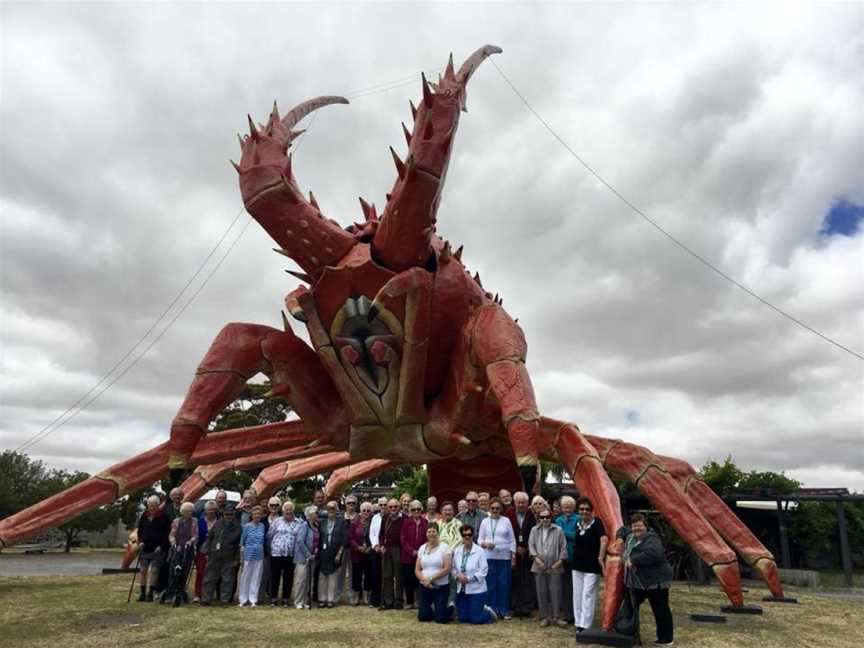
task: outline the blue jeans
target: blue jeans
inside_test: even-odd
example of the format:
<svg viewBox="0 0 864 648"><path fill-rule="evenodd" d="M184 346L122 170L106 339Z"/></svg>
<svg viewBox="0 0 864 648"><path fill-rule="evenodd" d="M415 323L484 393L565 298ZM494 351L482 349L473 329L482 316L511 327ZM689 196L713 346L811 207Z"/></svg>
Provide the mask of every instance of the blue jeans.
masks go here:
<svg viewBox="0 0 864 648"><path fill-rule="evenodd" d="M457 593L456 606L458 617L460 623L483 624L490 623L492 619L489 613L483 609L485 604L487 592L473 594Z"/></svg>
<svg viewBox="0 0 864 648"><path fill-rule="evenodd" d="M436 586L430 589L422 585L418 586L419 594L418 621L423 622L434 620L438 623L447 623L450 619L451 611L447 605L447 600L449 593L449 584L441 586Z"/></svg>
<svg viewBox="0 0 864 648"><path fill-rule="evenodd" d="M509 614L509 607L511 583L511 560L504 560L488 559L488 572L486 581L488 590L486 602L498 615L502 617Z"/></svg>

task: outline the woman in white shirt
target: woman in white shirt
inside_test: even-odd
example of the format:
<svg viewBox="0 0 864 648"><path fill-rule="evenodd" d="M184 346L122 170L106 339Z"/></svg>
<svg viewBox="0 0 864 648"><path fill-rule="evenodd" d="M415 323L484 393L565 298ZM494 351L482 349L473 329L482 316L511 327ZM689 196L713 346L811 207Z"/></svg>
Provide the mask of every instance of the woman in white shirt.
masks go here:
<svg viewBox="0 0 864 648"><path fill-rule="evenodd" d="M451 572L456 582L457 590L456 607L460 623L485 624L495 621L498 617L491 608L485 604L487 590L486 579L488 568L484 550L477 545L473 543L473 526L464 523L459 530L463 542L456 547L453 554Z"/></svg>
<svg viewBox="0 0 864 648"><path fill-rule="evenodd" d="M423 623L433 619L438 623L447 623L450 619L450 610L447 604L447 600L449 592L449 579L451 568L451 553L448 546L439 540L438 524L432 521L426 529L427 542L419 548L415 565L415 574L419 583L419 597L418 620Z"/></svg>
<svg viewBox="0 0 864 648"><path fill-rule="evenodd" d="M487 585L488 589L487 603L499 617L510 619L509 607L511 582L511 570L515 566L516 544L515 536L510 519L501 515L503 506L500 500L496 497L489 503L489 516L482 520L478 532L478 544L484 549L488 567Z"/></svg>

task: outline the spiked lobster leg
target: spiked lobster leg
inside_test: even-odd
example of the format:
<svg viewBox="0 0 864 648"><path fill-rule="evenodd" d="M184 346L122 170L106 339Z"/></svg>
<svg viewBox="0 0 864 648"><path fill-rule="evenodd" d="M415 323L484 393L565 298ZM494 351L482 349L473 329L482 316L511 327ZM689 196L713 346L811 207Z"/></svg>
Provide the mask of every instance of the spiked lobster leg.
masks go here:
<svg viewBox="0 0 864 648"><path fill-rule="evenodd" d="M327 498L340 496L355 483L373 477L394 467L394 462L381 459L370 459L343 467L333 471L324 488L325 494Z"/></svg>
<svg viewBox="0 0 864 648"><path fill-rule="evenodd" d="M285 331L254 324L231 323L224 327L212 344L200 365L184 400L171 426L170 468L185 468L191 464L209 464L242 455L243 444L251 445L260 453L259 439L253 439L246 430L237 430L204 436L210 421L218 412L238 396L249 379L260 372L268 376L274 385L272 392L284 396L291 404L300 417L315 422L320 433L318 440L324 443L337 440L345 444L348 439L337 439L347 431L338 397L331 381L314 352L287 327ZM264 430L263 438L271 438L275 445L264 449L286 448L284 434L294 434L298 443L310 443L299 422L273 424Z"/></svg>
<svg viewBox="0 0 864 648"><path fill-rule="evenodd" d="M306 478L312 475L334 470L350 464L352 460L349 453L344 451L336 451L317 455L307 458L278 463L262 470L252 487L259 497L268 497L284 485L290 482Z"/></svg>
<svg viewBox="0 0 864 648"><path fill-rule="evenodd" d="M113 502L120 497L130 492L150 485L166 474L169 444L166 442L146 452L112 466L99 474L0 521L0 548L5 547L63 523L87 511Z"/></svg>
<svg viewBox="0 0 864 648"><path fill-rule="evenodd" d="M773 555L755 536L703 480L689 464L679 459L662 456L658 456L664 466L677 481L683 491L694 503L709 522L730 546L749 564L761 574L773 596L782 600L784 596L775 559Z"/></svg>

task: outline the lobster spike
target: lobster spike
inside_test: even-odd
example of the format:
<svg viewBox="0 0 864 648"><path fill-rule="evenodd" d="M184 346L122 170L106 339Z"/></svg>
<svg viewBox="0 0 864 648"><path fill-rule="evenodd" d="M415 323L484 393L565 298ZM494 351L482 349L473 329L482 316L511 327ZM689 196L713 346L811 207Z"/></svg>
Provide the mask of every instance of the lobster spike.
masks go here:
<svg viewBox="0 0 864 648"><path fill-rule="evenodd" d="M238 132L237 135L237 139L242 151L244 145L244 141L240 134Z"/></svg>
<svg viewBox="0 0 864 648"><path fill-rule="evenodd" d="M300 130L292 131L289 134L289 140L293 142L293 140L297 139L299 136L306 132L306 129L298 129Z"/></svg>
<svg viewBox="0 0 864 648"><path fill-rule="evenodd" d="M307 283L312 284L314 280L308 274L288 269L285 269L287 273Z"/></svg>
<svg viewBox="0 0 864 648"><path fill-rule="evenodd" d="M274 100L271 115L271 122L275 123L276 122L280 121L280 117L277 102L278 101Z"/></svg>
<svg viewBox="0 0 864 648"><path fill-rule="evenodd" d="M286 332L293 332L289 323L288 317L287 316L284 311L280 311L280 313L282 317L283 326L283 330Z"/></svg>
<svg viewBox="0 0 864 648"><path fill-rule="evenodd" d="M363 210L365 220L367 221L371 220L372 212L373 208L366 200L359 196L359 200L361 204L362 212Z"/></svg>
<svg viewBox="0 0 864 648"><path fill-rule="evenodd" d="M409 104L411 109L412 117L415 121L416 119L417 113L417 109L415 105L414 106L413 101L409 100Z"/></svg>
<svg viewBox="0 0 864 648"><path fill-rule="evenodd" d="M431 139L434 133L434 130L432 120L432 115L431 111L426 113L426 122L423 133L423 139L426 140Z"/></svg>
<svg viewBox="0 0 864 648"><path fill-rule="evenodd" d="M240 166L235 162L234 161L229 159L229 161L235 169L239 175L241 172L242 174Z"/></svg>
<svg viewBox="0 0 864 648"><path fill-rule="evenodd" d="M448 80L454 80L456 79L454 70L453 57L452 51L449 55L448 63L447 64L444 75L444 78Z"/></svg>
<svg viewBox="0 0 864 648"><path fill-rule="evenodd" d="M480 277L479 272L475 272L474 279L475 282L481 287L482 287L482 283Z"/></svg>
<svg viewBox="0 0 864 648"><path fill-rule="evenodd" d="M392 194L391 193L387 193L385 194L386 202L388 202L391 200L392 196Z"/></svg>
<svg viewBox="0 0 864 648"><path fill-rule="evenodd" d="M461 262L462 253L463 251L464 245L460 245L458 249L454 252L454 256L457 260Z"/></svg>
<svg viewBox="0 0 864 648"><path fill-rule="evenodd" d="M291 258L291 254L287 250L280 248L272 248L274 252L276 252L286 257Z"/></svg>
<svg viewBox="0 0 864 648"><path fill-rule="evenodd" d="M421 72L422 87L423 93L423 103L427 110L431 110L434 104L434 98L431 90L425 76L425 73Z"/></svg>
<svg viewBox="0 0 864 648"><path fill-rule="evenodd" d="M255 142L260 139L260 135L251 117L251 115L247 114L248 123L250 131L250 135Z"/></svg>
<svg viewBox="0 0 864 648"><path fill-rule="evenodd" d="M439 256L439 261L443 264L449 263L452 256L452 252L451 247L449 241L445 241L444 246Z"/></svg>
<svg viewBox="0 0 864 648"><path fill-rule="evenodd" d="M412 135L404 123L403 121L402 123L403 133L405 137L407 144L410 148Z"/></svg>
<svg viewBox="0 0 864 648"><path fill-rule="evenodd" d="M391 145L390 150L395 165L400 179L404 179L406 169L405 164L399 157Z"/></svg>
<svg viewBox="0 0 864 648"><path fill-rule="evenodd" d="M309 194L309 201L312 206L316 208L316 210L320 211L320 208L316 200L312 191L310 189Z"/></svg>

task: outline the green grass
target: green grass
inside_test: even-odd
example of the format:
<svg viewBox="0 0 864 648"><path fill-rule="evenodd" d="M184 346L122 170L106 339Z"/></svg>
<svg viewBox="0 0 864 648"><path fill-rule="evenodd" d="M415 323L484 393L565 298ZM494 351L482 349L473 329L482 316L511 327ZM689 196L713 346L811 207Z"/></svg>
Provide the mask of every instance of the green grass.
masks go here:
<svg viewBox="0 0 864 648"><path fill-rule="evenodd" d="M178 609L155 604L125 603L130 581L127 575L76 577L0 577L0 646L67 648L134 646L176 646L209 648L220 645L255 646L288 645L301 648L368 648L386 646L439 648L443 645L502 648L535 646L542 641L542 648L573 647L572 631L539 628L535 621L518 620L482 627L419 625L411 612L380 612L364 607L306 611L287 609L185 606ZM802 590L789 592L800 599L800 605L762 604L766 613L761 616L729 616L726 625L695 624L686 616L693 612L716 611L726 600L715 588L675 585L671 596L676 623L676 645L705 648L748 647L773 648L860 647L860 619L864 617L864 597L841 599L821 597ZM643 637L648 645L654 637L653 619L646 603L642 613ZM767 590L751 587L747 600L758 603Z"/></svg>

